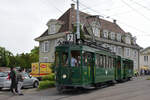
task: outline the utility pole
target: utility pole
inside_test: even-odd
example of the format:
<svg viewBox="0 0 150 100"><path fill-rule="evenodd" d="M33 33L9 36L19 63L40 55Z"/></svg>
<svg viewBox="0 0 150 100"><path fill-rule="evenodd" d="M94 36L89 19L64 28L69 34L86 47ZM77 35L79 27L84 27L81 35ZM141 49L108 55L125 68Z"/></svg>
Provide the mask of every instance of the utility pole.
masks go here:
<svg viewBox="0 0 150 100"><path fill-rule="evenodd" d="M77 29L75 30L77 30L76 35L77 33L77 39L80 39L80 24L79 11L79 0L77 0L77 7L76 14L76 18L77 22L76 20L77 25Z"/></svg>

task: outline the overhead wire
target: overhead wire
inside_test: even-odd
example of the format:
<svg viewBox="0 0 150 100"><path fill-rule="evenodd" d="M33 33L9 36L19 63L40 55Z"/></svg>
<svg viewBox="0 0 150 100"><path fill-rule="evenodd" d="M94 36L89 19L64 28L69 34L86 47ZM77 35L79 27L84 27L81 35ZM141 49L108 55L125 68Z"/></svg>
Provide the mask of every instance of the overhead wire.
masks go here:
<svg viewBox="0 0 150 100"><path fill-rule="evenodd" d="M129 0L140 6L146 9L146 10L150 11L150 8L147 7L133 0Z"/></svg>
<svg viewBox="0 0 150 100"><path fill-rule="evenodd" d="M124 4L130 8L137 13L142 16L149 21L150 21L150 19L143 14L142 13L131 6L123 0L121 0Z"/></svg>
<svg viewBox="0 0 150 100"><path fill-rule="evenodd" d="M137 31L138 29L139 32L146 33L148 37L149 35L148 36L147 32L142 31L144 30L140 30L140 29L133 26L125 23L119 20L116 20L119 22L125 25L130 28L133 27L131 28ZM80 5L85 7L90 10L99 14L100 12L95 10L88 6L87 6L80 2ZM105 18L112 19L110 20L115 20L115 18L110 17L112 16L103 15L105 14L101 15L100 16L100 17ZM75 2L77 1L73 0L71 1ZM131 6L131 8L132 8L132 7ZM134 8L133 7L133 9L134 9ZM148 18L148 20L149 20L149 19Z"/></svg>

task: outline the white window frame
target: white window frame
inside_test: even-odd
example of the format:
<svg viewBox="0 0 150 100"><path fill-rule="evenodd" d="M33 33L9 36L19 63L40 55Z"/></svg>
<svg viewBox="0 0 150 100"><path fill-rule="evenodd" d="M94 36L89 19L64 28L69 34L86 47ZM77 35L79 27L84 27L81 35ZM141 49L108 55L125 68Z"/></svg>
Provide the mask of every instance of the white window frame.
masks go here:
<svg viewBox="0 0 150 100"><path fill-rule="evenodd" d="M110 36L112 40L115 40L115 33L113 32L110 33L111 36Z"/></svg>
<svg viewBox="0 0 150 100"><path fill-rule="evenodd" d="M134 58L138 57L137 56L137 53L135 49L134 51Z"/></svg>
<svg viewBox="0 0 150 100"><path fill-rule="evenodd" d="M117 50L116 51L117 47L115 45L114 47L114 51L116 54Z"/></svg>
<svg viewBox="0 0 150 100"><path fill-rule="evenodd" d="M130 57L130 48L126 48L126 56L129 57Z"/></svg>
<svg viewBox="0 0 150 100"><path fill-rule="evenodd" d="M131 44L131 39L128 35L126 38L126 42L127 44Z"/></svg>
<svg viewBox="0 0 150 100"><path fill-rule="evenodd" d="M103 33L104 38L108 38L108 31L106 30L104 30Z"/></svg>
<svg viewBox="0 0 150 100"><path fill-rule="evenodd" d="M95 36L100 37L100 32L99 28L95 27L93 27L93 32Z"/></svg>
<svg viewBox="0 0 150 100"><path fill-rule="evenodd" d="M49 34L54 34L56 31L56 25L55 24L51 24L49 28L51 28L49 30Z"/></svg>
<svg viewBox="0 0 150 100"><path fill-rule="evenodd" d="M148 62L148 56L146 54L144 57L144 62Z"/></svg>
<svg viewBox="0 0 150 100"><path fill-rule="evenodd" d="M117 48L117 52L120 56L122 53L122 48L120 47Z"/></svg>
<svg viewBox="0 0 150 100"><path fill-rule="evenodd" d="M50 44L49 41L44 41L43 44L44 42L43 52L48 52L49 50L50 45L49 47Z"/></svg>
<svg viewBox="0 0 150 100"><path fill-rule="evenodd" d="M117 41L121 42L121 34L119 32L117 35Z"/></svg>
<svg viewBox="0 0 150 100"><path fill-rule="evenodd" d="M114 45L111 45L111 48L112 52L115 52L115 54L117 50L115 49L118 48Z"/></svg>

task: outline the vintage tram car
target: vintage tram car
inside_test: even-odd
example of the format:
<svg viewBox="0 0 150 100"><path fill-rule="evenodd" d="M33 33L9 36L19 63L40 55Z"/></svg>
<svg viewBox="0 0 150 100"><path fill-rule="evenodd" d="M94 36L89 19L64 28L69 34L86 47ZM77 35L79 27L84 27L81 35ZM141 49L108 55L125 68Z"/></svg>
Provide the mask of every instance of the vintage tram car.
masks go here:
<svg viewBox="0 0 150 100"><path fill-rule="evenodd" d="M114 83L115 81L120 82L120 81L129 80L133 75L133 61L129 59L123 58L110 51L109 49L104 48L100 46L97 46L93 44L86 45L84 44L78 44L63 43L55 48L56 52L55 53L55 62L56 82L56 86L59 91L62 91L63 89L74 88L80 88L97 87L105 83ZM74 63L76 64L72 65L72 58L74 58L76 62Z"/></svg>

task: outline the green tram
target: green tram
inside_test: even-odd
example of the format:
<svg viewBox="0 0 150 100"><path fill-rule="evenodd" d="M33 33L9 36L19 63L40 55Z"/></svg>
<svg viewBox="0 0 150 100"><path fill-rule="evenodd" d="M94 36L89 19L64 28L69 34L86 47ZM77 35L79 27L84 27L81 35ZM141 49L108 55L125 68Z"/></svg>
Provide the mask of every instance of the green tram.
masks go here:
<svg viewBox="0 0 150 100"><path fill-rule="evenodd" d="M109 50L102 47L93 47L85 45L67 44L63 44L58 46L54 49L56 50L55 54L56 56L55 61L56 69L55 67L56 77L56 86L59 91L70 88L82 88L93 87L97 87L104 83L114 83L114 81L118 81L127 80L133 77L133 61L128 59L122 58L120 56L116 56L115 53L114 53ZM75 62L73 65L73 61Z"/></svg>

